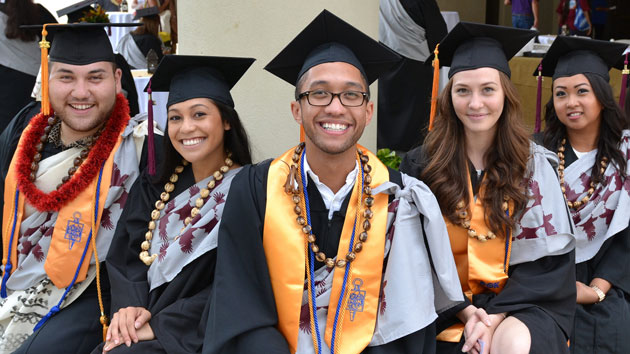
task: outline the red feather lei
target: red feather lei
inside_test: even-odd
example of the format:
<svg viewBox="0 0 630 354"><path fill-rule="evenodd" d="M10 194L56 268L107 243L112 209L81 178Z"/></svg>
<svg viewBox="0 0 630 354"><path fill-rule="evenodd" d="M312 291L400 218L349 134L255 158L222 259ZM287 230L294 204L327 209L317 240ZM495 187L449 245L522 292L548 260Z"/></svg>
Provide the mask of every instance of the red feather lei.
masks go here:
<svg viewBox="0 0 630 354"><path fill-rule="evenodd" d="M36 152L35 146L40 143L40 139L44 132L44 128L48 125L49 116L45 116L41 113L32 118L29 129L17 150L17 181L18 187L30 204L40 211L58 211L68 202L72 200L87 187L97 175L104 162L108 158L120 135L130 119L128 102L122 94L118 94L113 112L100 136L91 149L86 159L68 182L64 183L62 187L49 193L45 193L40 190L30 181L31 165Z"/></svg>

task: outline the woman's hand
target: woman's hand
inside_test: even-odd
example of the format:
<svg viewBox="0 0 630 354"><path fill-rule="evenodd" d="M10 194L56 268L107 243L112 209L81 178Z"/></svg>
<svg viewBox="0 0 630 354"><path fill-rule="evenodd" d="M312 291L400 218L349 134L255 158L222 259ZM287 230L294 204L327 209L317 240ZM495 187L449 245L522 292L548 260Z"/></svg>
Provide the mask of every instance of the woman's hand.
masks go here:
<svg viewBox="0 0 630 354"><path fill-rule="evenodd" d="M151 318L151 313L143 307L128 307L122 308L117 312L113 316L107 332L106 341L103 352L105 353L123 343L129 347L132 342L136 343L140 340L149 340L154 338L154 334L148 322Z"/></svg>
<svg viewBox="0 0 630 354"><path fill-rule="evenodd" d="M576 302L579 304L593 304L599 301L599 298L597 294L594 289L587 285L581 282L577 281L576 282L577 298Z"/></svg>
<svg viewBox="0 0 630 354"><path fill-rule="evenodd" d="M462 351L474 354L488 354L490 351L490 345L492 341L492 336L497 327L505 318L505 314L488 315L483 309L478 308L472 313L471 313L465 325L464 331L465 341Z"/></svg>

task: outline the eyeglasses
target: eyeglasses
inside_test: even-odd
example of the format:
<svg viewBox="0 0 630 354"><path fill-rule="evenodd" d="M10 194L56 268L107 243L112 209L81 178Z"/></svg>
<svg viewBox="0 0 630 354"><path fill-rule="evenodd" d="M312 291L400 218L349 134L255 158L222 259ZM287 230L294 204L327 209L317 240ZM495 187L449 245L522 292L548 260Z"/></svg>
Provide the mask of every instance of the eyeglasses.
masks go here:
<svg viewBox="0 0 630 354"><path fill-rule="evenodd" d="M342 105L348 107L357 107L362 105L366 100L369 100L369 96L366 92L356 91L346 91L335 93L323 90L314 90L312 91L306 91L298 95L297 100L306 97L309 104L313 106L327 106L331 104L335 96L338 96Z"/></svg>

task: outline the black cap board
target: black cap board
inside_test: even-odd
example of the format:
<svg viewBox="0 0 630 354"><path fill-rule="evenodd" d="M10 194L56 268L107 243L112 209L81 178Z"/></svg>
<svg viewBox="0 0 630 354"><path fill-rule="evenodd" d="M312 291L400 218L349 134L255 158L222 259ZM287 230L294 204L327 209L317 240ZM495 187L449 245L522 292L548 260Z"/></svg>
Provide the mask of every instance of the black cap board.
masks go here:
<svg viewBox="0 0 630 354"><path fill-rule="evenodd" d="M72 24L51 24L46 26L46 30L50 33L54 33L54 40L51 44L49 55L50 61L64 63L74 65L85 65L101 61L116 62L109 38L104 28L109 26L116 27L137 26L142 24L136 23L74 23ZM20 28L37 28L42 29L42 25L22 26Z"/></svg>
<svg viewBox="0 0 630 354"><path fill-rule="evenodd" d="M344 62L355 66L364 75L369 85L373 82L383 73L387 71L402 59L397 53L363 33L327 10L323 10L316 18L293 39L264 69L293 85L296 85L300 77L312 67L323 63L334 62Z"/></svg>
<svg viewBox="0 0 630 354"><path fill-rule="evenodd" d="M80 18L84 16L85 12L93 8L90 6L99 0L84 0L58 10L57 13L58 17L66 15L68 16L68 23L74 23L79 22Z"/></svg>
<svg viewBox="0 0 630 354"><path fill-rule="evenodd" d="M167 102L167 107L193 98L208 98L227 105L233 108L234 104L230 91L256 59L252 58L172 55L166 55L161 61L150 82L152 91L169 91L169 96Z"/></svg>
<svg viewBox="0 0 630 354"><path fill-rule="evenodd" d="M133 19L136 20L142 17L157 16L159 15L159 10L157 6L154 6L150 7L139 9L135 12L135 15Z"/></svg>
<svg viewBox="0 0 630 354"><path fill-rule="evenodd" d="M456 73L460 71L472 70L484 67L494 68L511 77L508 61L536 35L536 31L501 26L464 22L459 22L440 43L438 49L438 57L441 66L451 66L447 77L451 78ZM431 63L434 56L433 54L427 59L426 63Z"/></svg>
<svg viewBox="0 0 630 354"><path fill-rule="evenodd" d="M541 61L542 69L542 76L552 77L554 79L561 77L566 77L586 73L592 73L600 76L609 81L609 69L617 64L628 45L621 43L597 40L586 38L563 36L558 36L554 41ZM538 75L538 70L536 70L533 75Z"/></svg>

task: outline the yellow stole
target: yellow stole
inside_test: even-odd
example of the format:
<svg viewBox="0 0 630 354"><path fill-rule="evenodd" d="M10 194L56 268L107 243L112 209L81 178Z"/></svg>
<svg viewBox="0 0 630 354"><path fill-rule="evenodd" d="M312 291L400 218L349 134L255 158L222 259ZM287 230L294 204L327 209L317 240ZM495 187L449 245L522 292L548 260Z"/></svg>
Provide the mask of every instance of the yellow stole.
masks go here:
<svg viewBox="0 0 630 354"><path fill-rule="evenodd" d="M279 319L279 329L287 340L292 353L296 353L302 299L304 291L308 249L305 235L296 221L292 196L284 192L284 185L288 175L294 149L292 148L271 163L267 180L267 200L264 224L263 244L267 261ZM374 196L373 214L368 240L363 244L363 249L351 264L346 289L341 289L345 271L339 267L334 270L333 282L325 335L325 340L330 348L336 308L342 291L344 291L343 305L338 320L335 342L335 353L356 354L361 353L371 340L374 332L378 310L384 255L388 200L388 195L378 194ZM337 254L344 257L348 251L361 187L359 183L355 183L348 206ZM356 311L352 321L345 304L357 278L363 282L360 288L365 294L362 312ZM389 171L377 158L363 147L359 147L369 156L369 163L372 167L372 186L377 186L389 180ZM360 209L355 234L355 244L362 229L363 215Z"/></svg>
<svg viewBox="0 0 630 354"><path fill-rule="evenodd" d="M463 292L472 302L472 296L489 291L499 294L504 287L508 278L507 272L509 263L511 242L511 234L506 248L506 236L504 231L496 233L497 238L483 242L469 236L466 229L460 226L452 224L448 219L444 217L447 227L451 246ZM477 200L475 200L471 184L468 177L469 203L471 226L478 234L486 235L489 230L486 224L484 208L482 204L482 198L485 188L481 186ZM437 340L449 342L459 342L463 333L464 323L459 322L437 334ZM514 204L510 203L510 216L512 214Z"/></svg>
<svg viewBox="0 0 630 354"><path fill-rule="evenodd" d="M103 166L99 194L98 219L94 220L97 187L99 176L95 177L91 184L74 199L61 208L58 214L44 266L47 274L56 287L65 288L71 284L85 249L89 234L94 224L92 237L96 237L100 224L103 209L110 186L114 160L114 156L122 141L122 130L117 141L108 158ZM25 129L11 162L5 182L2 228L3 254L2 263L6 265L9 256L12 266L11 272L15 271L17 263L17 243L20 233L20 226L23 218L25 198L23 194L19 192L16 209L17 174L16 167L18 153L22 146L23 138L31 127L30 123ZM92 244L89 244L85 257L77 276L75 283L85 280L93 252ZM9 244L12 250L9 254ZM11 241L12 229L14 234Z"/></svg>

